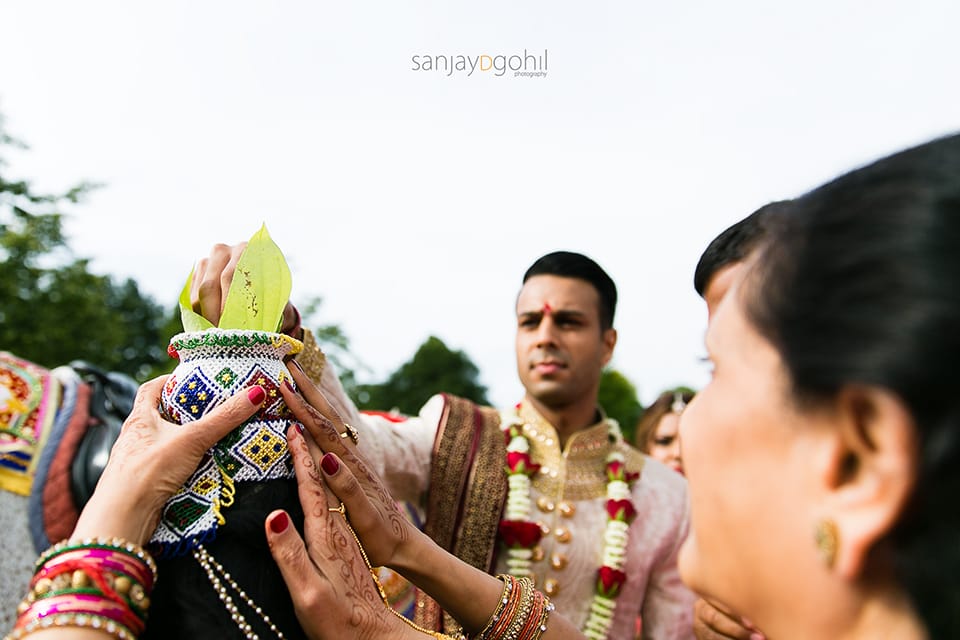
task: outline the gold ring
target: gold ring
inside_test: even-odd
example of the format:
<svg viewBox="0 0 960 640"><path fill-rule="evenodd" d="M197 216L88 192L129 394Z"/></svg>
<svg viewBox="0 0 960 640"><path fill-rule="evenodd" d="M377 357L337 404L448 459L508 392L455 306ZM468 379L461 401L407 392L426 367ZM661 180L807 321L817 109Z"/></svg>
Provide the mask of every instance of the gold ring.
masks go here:
<svg viewBox="0 0 960 640"><path fill-rule="evenodd" d="M339 435L342 438L349 438L353 441L355 445L358 445L359 437L359 433L356 428L349 424L344 422L345 431Z"/></svg>
<svg viewBox="0 0 960 640"><path fill-rule="evenodd" d="M328 507L328 511L331 512L339 512L342 516L346 517L345 514L345 506L342 500L337 508L332 508Z"/></svg>

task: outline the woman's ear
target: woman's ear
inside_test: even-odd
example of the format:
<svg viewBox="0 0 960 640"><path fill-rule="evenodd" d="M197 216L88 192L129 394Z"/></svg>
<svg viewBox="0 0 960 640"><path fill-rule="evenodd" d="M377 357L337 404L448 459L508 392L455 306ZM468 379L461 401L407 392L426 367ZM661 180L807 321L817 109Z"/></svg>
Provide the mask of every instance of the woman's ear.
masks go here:
<svg viewBox="0 0 960 640"><path fill-rule="evenodd" d="M838 395L831 418L835 432L830 440L823 477L827 497L823 519L835 525L835 554L828 562L843 577L852 580L863 574L871 550L891 530L906 507L917 481L919 449L914 419L899 397L887 390L877 387L851 386L843 389ZM820 522L812 524L820 531Z"/></svg>

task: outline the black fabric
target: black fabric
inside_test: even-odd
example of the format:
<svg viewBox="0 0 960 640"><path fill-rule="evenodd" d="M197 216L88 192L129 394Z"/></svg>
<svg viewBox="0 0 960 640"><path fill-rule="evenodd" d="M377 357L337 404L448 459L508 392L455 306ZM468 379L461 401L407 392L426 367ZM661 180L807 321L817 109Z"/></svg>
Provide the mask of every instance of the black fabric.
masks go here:
<svg viewBox="0 0 960 640"><path fill-rule="evenodd" d="M71 469L70 485L77 508L81 510L91 496L107 462L111 448L119 435L123 422L131 413L139 385L130 377L122 373L105 371L85 361L74 361L69 364L91 388L89 411L90 423L78 447Z"/></svg>
<svg viewBox="0 0 960 640"><path fill-rule="evenodd" d="M279 628L287 639L306 639L295 617L291 598L267 545L264 524L267 515L275 509L282 508L290 514L292 523L303 536L303 511L298 499L296 479L237 484L235 504L223 512L227 523L218 528L217 539L204 545L209 552ZM223 639L244 638L193 555L188 554L180 558L158 560L158 581L153 593L146 633L141 636L141 640L210 638ZM258 616L246 606L235 592L229 591L238 609L261 639L275 637Z"/></svg>

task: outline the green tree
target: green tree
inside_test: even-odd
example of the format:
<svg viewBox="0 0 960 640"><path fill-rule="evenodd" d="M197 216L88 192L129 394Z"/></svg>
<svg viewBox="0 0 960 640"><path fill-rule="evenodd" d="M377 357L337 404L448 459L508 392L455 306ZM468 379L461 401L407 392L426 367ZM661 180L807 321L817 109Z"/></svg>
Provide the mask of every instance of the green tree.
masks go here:
<svg viewBox="0 0 960 640"><path fill-rule="evenodd" d="M632 443L637 423L643 411L643 407L639 400L636 388L624 375L613 369L608 368L602 372L597 401L609 417L616 419L619 423L625 439Z"/></svg>
<svg viewBox="0 0 960 640"><path fill-rule="evenodd" d="M438 338L431 336L419 348L411 360L405 363L382 384L358 385L354 399L359 408L383 410L397 409L404 414L415 414L430 396L441 391L467 398L480 404L488 405L487 388L478 382L479 370L464 352L451 350Z"/></svg>
<svg viewBox="0 0 960 640"><path fill-rule="evenodd" d="M322 349L328 361L334 366L341 383L345 391L355 402L360 392L356 374L358 370L369 372L369 368L356 357L351 351L348 337L340 325L332 324L320 325L316 324L323 298L316 296L311 298L304 304L297 305L301 315L303 326L310 327L315 339Z"/></svg>
<svg viewBox="0 0 960 640"><path fill-rule="evenodd" d="M67 203L76 203L96 185L82 183L60 194L39 194L28 181L8 178L5 159L0 156L0 348L48 367L58 366L75 359L83 359L106 369L122 371L142 380L159 367L166 366L164 326L165 314L151 298L140 291L133 280L115 282L111 277L90 273L89 260L72 257L64 234L61 207ZM0 149L25 146L5 133L0 116Z"/></svg>

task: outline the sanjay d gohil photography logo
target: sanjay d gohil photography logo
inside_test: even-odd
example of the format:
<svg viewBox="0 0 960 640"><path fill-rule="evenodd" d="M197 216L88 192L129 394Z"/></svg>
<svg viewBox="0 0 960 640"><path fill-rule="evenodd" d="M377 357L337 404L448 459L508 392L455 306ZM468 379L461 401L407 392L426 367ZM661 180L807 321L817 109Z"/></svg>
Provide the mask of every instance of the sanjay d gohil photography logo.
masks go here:
<svg viewBox="0 0 960 640"><path fill-rule="evenodd" d="M437 73L448 77L456 75L470 77L477 75L487 74L499 77L546 77L548 70L548 50L544 48L541 52L530 52L525 48L522 54L477 54L473 55L457 54L415 54L411 56L411 70L417 72Z"/></svg>

